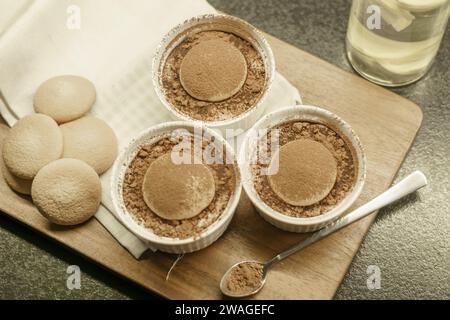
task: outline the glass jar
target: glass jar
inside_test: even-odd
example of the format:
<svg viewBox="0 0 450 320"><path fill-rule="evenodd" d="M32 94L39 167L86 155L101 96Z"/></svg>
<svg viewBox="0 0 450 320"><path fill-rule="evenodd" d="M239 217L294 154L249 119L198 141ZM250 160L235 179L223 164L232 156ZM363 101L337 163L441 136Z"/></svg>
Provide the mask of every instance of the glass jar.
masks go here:
<svg viewBox="0 0 450 320"><path fill-rule="evenodd" d="M347 55L349 60L356 71L369 80L381 85L394 87L409 84L421 78L430 68L438 50L445 31L450 12L450 0L353 0L346 39Z"/></svg>

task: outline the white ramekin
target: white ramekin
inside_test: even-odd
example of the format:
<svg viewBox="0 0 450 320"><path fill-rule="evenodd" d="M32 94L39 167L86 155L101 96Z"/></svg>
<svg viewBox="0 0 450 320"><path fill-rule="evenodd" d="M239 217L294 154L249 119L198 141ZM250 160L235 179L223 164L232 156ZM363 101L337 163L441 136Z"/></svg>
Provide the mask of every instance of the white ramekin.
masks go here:
<svg viewBox="0 0 450 320"><path fill-rule="evenodd" d="M358 197L363 189L366 173L366 162L364 153L359 139L355 133L349 125L336 115L324 109L318 107L302 105L287 107L268 114L259 120L248 132L241 148L239 157L239 161L244 189L259 213L266 221L279 228L287 231L296 232L310 232L320 229L339 218L354 202ZM305 121L324 124L333 129L345 139L349 145L356 160L358 169L356 182L351 192L336 206L332 209L318 216L305 218L290 217L273 209L260 199L254 187L254 178L251 171L251 162L254 156L257 143L255 139L259 130L269 129L275 126L290 121Z"/></svg>
<svg viewBox="0 0 450 320"><path fill-rule="evenodd" d="M201 235L184 239L179 239L160 236L155 234L136 221L127 210L124 204L122 194L123 181L127 168L136 155L142 145L156 142L161 139L164 135L178 129L185 129L193 133L195 129L200 129L210 137L214 137L214 143L219 146L224 146L227 154L234 158L234 152L232 148L221 135L204 126L190 122L185 122L177 121L164 123L151 127L140 134L134 139L130 143L121 153L116 160L112 172L111 187L112 199L114 207L121 222L132 232L151 247L158 250L171 253L187 253L199 250L208 246L218 239L226 230L233 216L241 194L242 185L239 168L236 162L235 167L235 175L236 179L235 188L226 208L217 221L210 225Z"/></svg>
<svg viewBox="0 0 450 320"><path fill-rule="evenodd" d="M237 129L247 130L260 118L264 111L264 102L271 87L275 76L275 60L270 46L265 38L260 31L248 23L238 18L232 16L220 14L206 14L189 19L173 28L162 40L157 49L153 60L152 69L152 76L154 88L158 97L162 103L169 111L173 119L178 120L199 122L205 124L211 128L217 129L224 133L226 129L233 129L228 135L232 132L240 133ZM251 108L245 112L233 118L221 121L200 121L180 112L169 103L165 96L161 77L163 68L168 57L174 48L178 46L188 36L203 31L216 30L232 33L250 42L261 55L263 59L265 67L266 82L263 94L256 104Z"/></svg>

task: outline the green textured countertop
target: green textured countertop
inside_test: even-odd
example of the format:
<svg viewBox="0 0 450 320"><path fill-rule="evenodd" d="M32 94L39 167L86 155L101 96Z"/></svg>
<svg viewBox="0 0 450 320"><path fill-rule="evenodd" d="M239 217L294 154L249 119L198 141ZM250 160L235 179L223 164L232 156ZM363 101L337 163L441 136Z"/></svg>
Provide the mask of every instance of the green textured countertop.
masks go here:
<svg viewBox="0 0 450 320"><path fill-rule="evenodd" d="M416 169L422 170L429 178L429 187L380 212L377 221L371 228L362 246L336 295L337 299L379 298L396 299L438 298L450 300L450 207L449 202L450 186L450 32L447 32L435 64L427 76L417 83L394 91L421 105L424 115L423 126L398 176L404 176ZM155 298L152 294L129 282L118 277L44 237L0 214L0 298L7 299L102 299ZM345 35L351 0L279 0L275 1L247 0L209 0L218 10L241 17L263 30L346 70L352 70L345 56ZM68 265L78 265L81 270L81 290L68 290L66 284ZM367 268L371 265L379 266L381 273L381 289L369 290L367 286Z"/></svg>

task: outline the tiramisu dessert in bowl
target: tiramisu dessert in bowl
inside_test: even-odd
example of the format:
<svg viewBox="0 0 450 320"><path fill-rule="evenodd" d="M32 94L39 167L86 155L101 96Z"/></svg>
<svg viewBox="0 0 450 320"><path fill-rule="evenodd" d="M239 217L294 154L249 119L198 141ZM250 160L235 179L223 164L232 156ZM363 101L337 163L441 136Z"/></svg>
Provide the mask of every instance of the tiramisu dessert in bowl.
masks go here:
<svg viewBox="0 0 450 320"><path fill-rule="evenodd" d="M275 73L275 64L270 46L258 30L246 22L235 17L217 14L209 14L192 18L177 26L164 37L155 55L153 63L153 83L157 94L163 104L176 120L185 120L200 121L213 128L224 129L248 129L263 113L263 102L271 86Z"/></svg>
<svg viewBox="0 0 450 320"><path fill-rule="evenodd" d="M296 232L308 232L318 230L338 218L348 209L361 193L365 178L365 157L359 139L347 123L331 112L314 106L293 106L276 111L265 116L250 129L242 146L239 160L244 188L257 210L265 220L284 230Z"/></svg>
<svg viewBox="0 0 450 320"><path fill-rule="evenodd" d="M124 225L140 238L148 243L151 248L170 253L185 253L199 250L211 244L223 234L232 218L240 197L241 187L240 173L231 147L220 135L204 126L186 122L168 122L149 128L132 141L117 160L113 171L112 184L112 197L115 209Z"/></svg>

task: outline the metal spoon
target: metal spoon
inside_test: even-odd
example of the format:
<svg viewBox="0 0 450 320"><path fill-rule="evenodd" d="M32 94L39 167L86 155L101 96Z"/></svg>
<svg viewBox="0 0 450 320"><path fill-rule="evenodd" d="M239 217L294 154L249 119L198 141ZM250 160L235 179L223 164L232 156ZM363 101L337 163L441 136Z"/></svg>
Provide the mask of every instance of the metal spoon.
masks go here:
<svg viewBox="0 0 450 320"><path fill-rule="evenodd" d="M220 283L220 288L222 293L230 297L239 298L250 296L260 291L265 284L268 271L274 264L280 261L338 230L360 219L365 217L371 213L398 200L403 197L427 185L427 180L424 174L420 171L416 171L411 174L386 191L362 206L318 231L302 241L264 263L253 261L242 261L232 266L223 276ZM227 285L228 278L233 268L244 263L255 263L262 266L262 278L258 287L248 292L237 294L228 290Z"/></svg>

